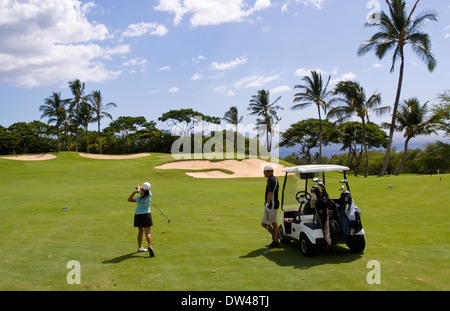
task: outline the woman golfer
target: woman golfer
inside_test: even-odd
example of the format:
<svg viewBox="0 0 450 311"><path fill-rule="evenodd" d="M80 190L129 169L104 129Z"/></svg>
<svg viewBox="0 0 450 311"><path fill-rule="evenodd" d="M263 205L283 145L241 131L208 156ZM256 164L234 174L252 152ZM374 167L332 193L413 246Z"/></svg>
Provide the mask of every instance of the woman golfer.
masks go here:
<svg viewBox="0 0 450 311"><path fill-rule="evenodd" d="M138 246L138 252L144 252L148 251L151 257L155 256L154 252L152 248L150 228L153 224L150 208L151 198L152 195L150 190L151 186L149 182L145 182L142 187L137 186L135 191L128 197L128 202L136 202L137 206L135 210L134 223L134 227L138 227L138 234L137 238ZM142 240L144 231L145 232L145 236L148 243L148 249L142 248ZM134 197L136 193L140 193L140 196Z"/></svg>

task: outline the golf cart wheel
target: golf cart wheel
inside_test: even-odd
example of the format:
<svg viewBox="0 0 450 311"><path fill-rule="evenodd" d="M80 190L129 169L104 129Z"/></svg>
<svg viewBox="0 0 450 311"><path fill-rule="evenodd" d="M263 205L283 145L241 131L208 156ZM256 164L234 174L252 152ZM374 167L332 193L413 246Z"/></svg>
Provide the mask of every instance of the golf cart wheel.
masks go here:
<svg viewBox="0 0 450 311"><path fill-rule="evenodd" d="M289 244L291 241L291 240L285 237L283 229L281 225L279 227L279 239L281 243L285 244Z"/></svg>
<svg viewBox="0 0 450 311"><path fill-rule="evenodd" d="M363 241L349 242L346 243L350 250L351 251L355 253L361 253L364 251L365 247L365 240L361 240Z"/></svg>
<svg viewBox="0 0 450 311"><path fill-rule="evenodd" d="M299 242L300 246L300 249L304 256L309 257L314 256L316 253L316 245L314 245L304 233L301 233Z"/></svg>

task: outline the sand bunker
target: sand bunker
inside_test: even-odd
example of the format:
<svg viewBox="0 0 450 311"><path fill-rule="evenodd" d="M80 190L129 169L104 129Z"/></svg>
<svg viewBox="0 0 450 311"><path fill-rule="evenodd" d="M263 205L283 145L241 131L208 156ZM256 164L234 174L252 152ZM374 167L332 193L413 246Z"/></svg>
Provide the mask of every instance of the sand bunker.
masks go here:
<svg viewBox="0 0 450 311"><path fill-rule="evenodd" d="M148 153L144 153L129 155L107 155L93 154L79 153L80 156L87 158L96 159L111 160L115 160L132 159L146 157L150 156L152 155Z"/></svg>
<svg viewBox="0 0 450 311"><path fill-rule="evenodd" d="M224 169L235 172L234 174L230 174L217 170L202 172L191 172L185 173L189 176L197 178L234 178L257 177L264 177L263 172L264 167L268 165L272 166L274 169L274 175L279 176L283 176L286 174L282 171L285 167L285 166L269 162L259 159L246 159L241 161L237 160L210 161L204 160L181 161L171 162L155 168L158 169L171 169L194 170L217 169Z"/></svg>
<svg viewBox="0 0 450 311"><path fill-rule="evenodd" d="M0 157L0 159L21 160L22 161L35 161L48 160L56 158L57 157L51 154L37 154L35 155L28 155L20 156L4 157Z"/></svg>

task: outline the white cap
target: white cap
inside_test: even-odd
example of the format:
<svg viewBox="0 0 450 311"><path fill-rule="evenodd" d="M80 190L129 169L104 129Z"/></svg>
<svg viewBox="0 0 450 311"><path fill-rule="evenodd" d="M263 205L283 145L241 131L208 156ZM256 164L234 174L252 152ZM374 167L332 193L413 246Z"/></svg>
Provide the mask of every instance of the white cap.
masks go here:
<svg viewBox="0 0 450 311"><path fill-rule="evenodd" d="M264 171L274 171L273 167L269 166L265 166L264 169Z"/></svg>
<svg viewBox="0 0 450 311"><path fill-rule="evenodd" d="M149 182L145 182L142 187L144 190L150 190L151 188L151 184Z"/></svg>

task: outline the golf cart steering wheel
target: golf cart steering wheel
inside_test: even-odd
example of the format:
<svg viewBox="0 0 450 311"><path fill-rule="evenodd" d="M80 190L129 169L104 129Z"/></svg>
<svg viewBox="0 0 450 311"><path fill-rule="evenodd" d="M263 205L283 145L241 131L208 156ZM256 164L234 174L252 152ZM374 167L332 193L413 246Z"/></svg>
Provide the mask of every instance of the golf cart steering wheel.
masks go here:
<svg viewBox="0 0 450 311"><path fill-rule="evenodd" d="M299 191L296 195L296 200L300 203L304 203L303 199L307 199L305 200L310 201L312 197L311 194L305 191Z"/></svg>

